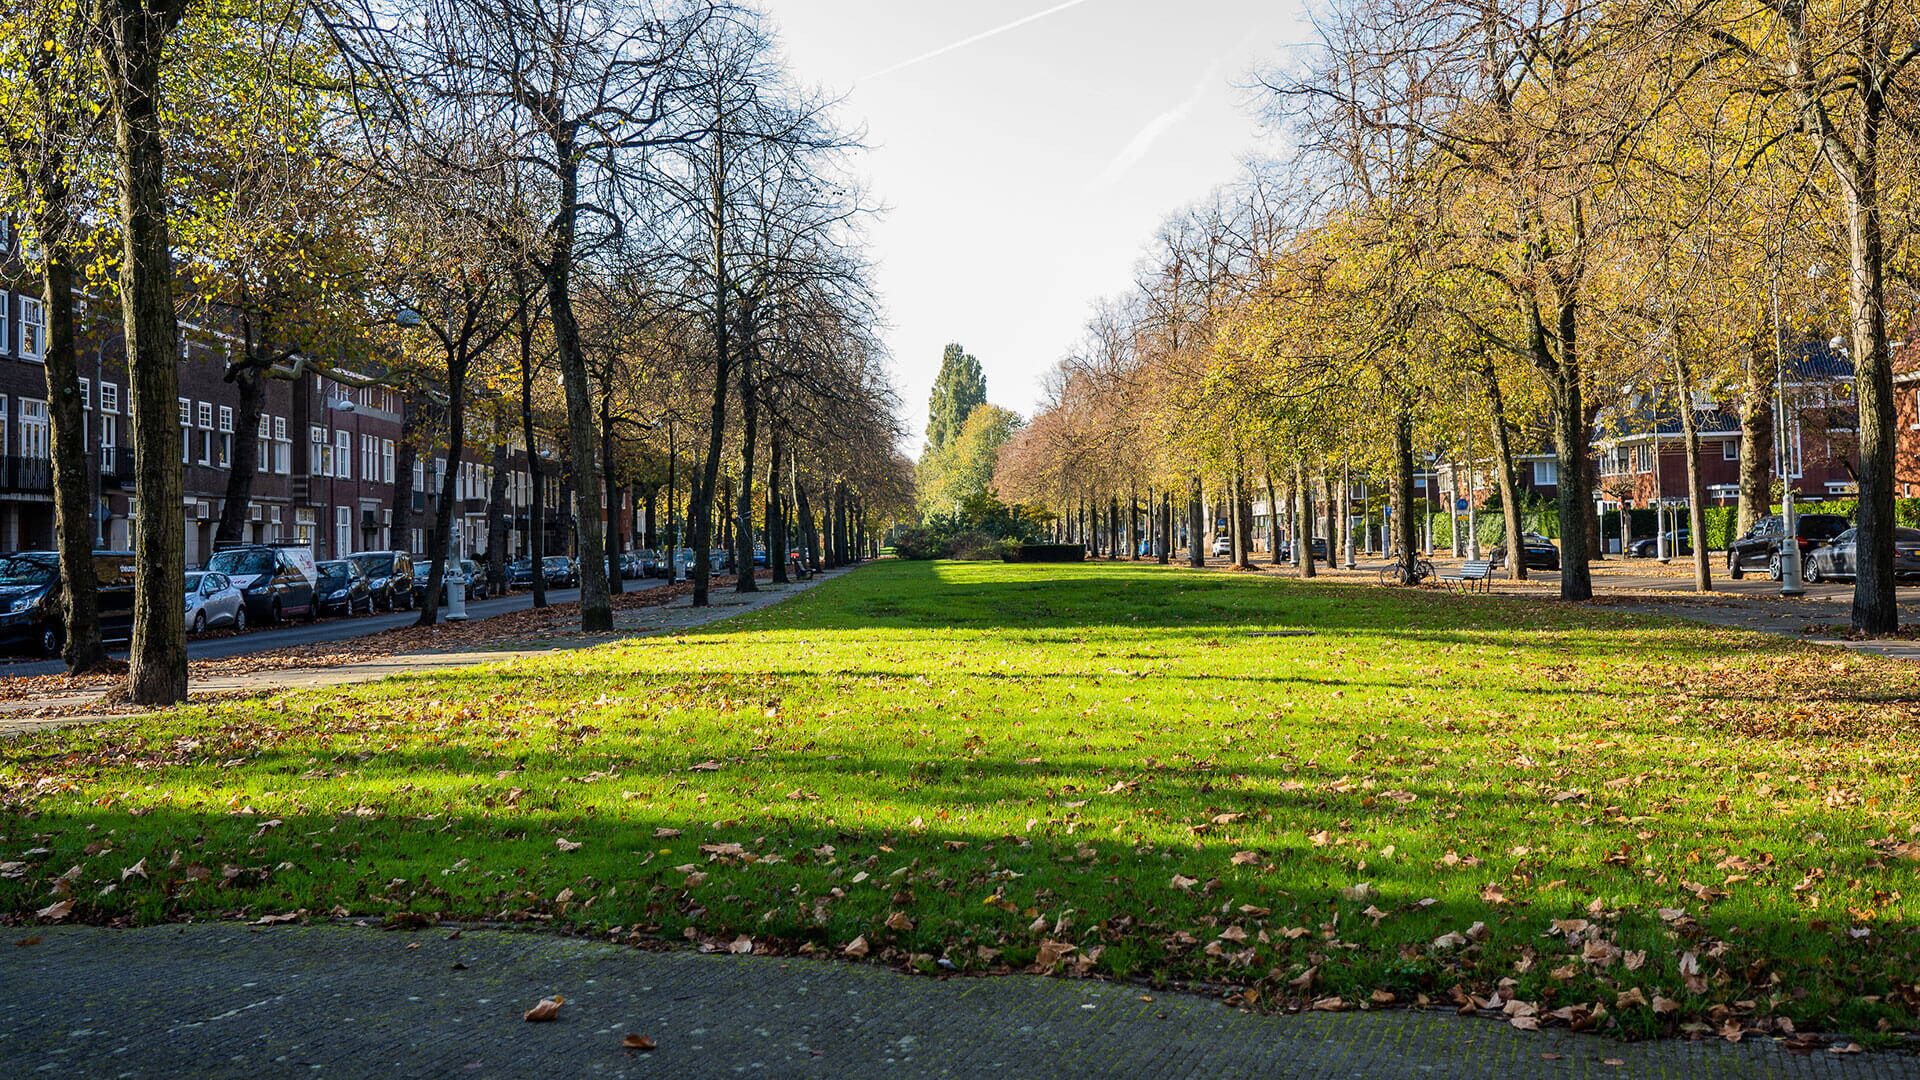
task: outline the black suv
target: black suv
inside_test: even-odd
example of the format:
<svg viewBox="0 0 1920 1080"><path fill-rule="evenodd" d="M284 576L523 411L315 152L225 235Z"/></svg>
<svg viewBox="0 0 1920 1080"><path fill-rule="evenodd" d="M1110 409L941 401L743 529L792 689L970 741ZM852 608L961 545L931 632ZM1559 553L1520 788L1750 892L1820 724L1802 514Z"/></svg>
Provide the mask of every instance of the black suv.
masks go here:
<svg viewBox="0 0 1920 1080"><path fill-rule="evenodd" d="M318 575L310 549L300 546L247 544L221 548L207 561L206 570L223 574L242 592L249 622L256 625L274 625L295 614L313 622L319 613L315 587Z"/></svg>
<svg viewBox="0 0 1920 1080"><path fill-rule="evenodd" d="M1783 516L1772 515L1758 520L1749 532L1732 542L1728 554L1729 577L1740 579L1746 571L1764 569L1774 581L1782 578L1781 554L1786 540ZM1842 515L1810 513L1797 515L1796 539L1803 567L1812 549L1836 537L1850 528L1850 521Z"/></svg>
<svg viewBox="0 0 1920 1080"><path fill-rule="evenodd" d="M391 611L404 607L411 609L415 606L415 573L412 556L402 551L369 551L349 554L344 558L359 567L366 578L375 605L382 610Z"/></svg>
<svg viewBox="0 0 1920 1080"><path fill-rule="evenodd" d="M0 555L0 646L11 652L28 651L50 658L59 657L64 640L65 616L57 551L31 551ZM92 557L98 600L98 621L102 637L108 641L126 640L132 635L135 564L133 553L122 551L95 551Z"/></svg>

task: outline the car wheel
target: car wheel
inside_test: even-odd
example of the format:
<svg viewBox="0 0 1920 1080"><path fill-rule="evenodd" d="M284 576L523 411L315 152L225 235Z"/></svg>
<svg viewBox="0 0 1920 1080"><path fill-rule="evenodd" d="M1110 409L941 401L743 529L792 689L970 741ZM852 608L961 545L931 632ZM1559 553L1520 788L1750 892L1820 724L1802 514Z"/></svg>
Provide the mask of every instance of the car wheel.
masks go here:
<svg viewBox="0 0 1920 1080"><path fill-rule="evenodd" d="M316 621L319 616L319 611L320 605L318 600L311 597L306 608L305 619L306 623L312 623Z"/></svg>
<svg viewBox="0 0 1920 1080"><path fill-rule="evenodd" d="M234 618L233 626L236 631L241 632L246 631L248 627L246 610L243 603L236 611Z"/></svg>
<svg viewBox="0 0 1920 1080"><path fill-rule="evenodd" d="M197 634L204 633L207 628L207 620L204 611L196 612L191 628L191 632Z"/></svg>
<svg viewBox="0 0 1920 1080"><path fill-rule="evenodd" d="M1730 578L1734 580L1739 580L1743 578L1744 571L1737 555L1730 553L1728 559L1728 573Z"/></svg>
<svg viewBox="0 0 1920 1080"><path fill-rule="evenodd" d="M1822 581L1822 575L1820 570L1816 561L1810 559L1807 563L1803 575L1803 580L1808 583L1818 583Z"/></svg>
<svg viewBox="0 0 1920 1080"><path fill-rule="evenodd" d="M40 634L39 647L43 656L48 659L60 659L63 640L61 632L57 626L42 627Z"/></svg>
<svg viewBox="0 0 1920 1080"><path fill-rule="evenodd" d="M1769 557L1768 568L1768 572L1770 579L1777 582L1783 580L1783 570L1781 558L1778 554Z"/></svg>
<svg viewBox="0 0 1920 1080"><path fill-rule="evenodd" d="M267 625L279 625L282 621L283 613L281 604L277 599L273 604L268 614Z"/></svg>

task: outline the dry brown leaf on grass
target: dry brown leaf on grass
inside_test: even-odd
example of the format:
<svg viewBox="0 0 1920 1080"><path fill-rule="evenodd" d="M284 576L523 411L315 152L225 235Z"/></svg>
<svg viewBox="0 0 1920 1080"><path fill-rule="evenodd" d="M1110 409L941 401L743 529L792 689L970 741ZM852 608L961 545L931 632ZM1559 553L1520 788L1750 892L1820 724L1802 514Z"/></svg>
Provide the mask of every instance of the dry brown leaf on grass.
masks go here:
<svg viewBox="0 0 1920 1080"><path fill-rule="evenodd" d="M580 842L575 842L562 838L556 839L556 847L563 852L571 852L579 849L584 845Z"/></svg>
<svg viewBox="0 0 1920 1080"><path fill-rule="evenodd" d="M523 1020L530 1022L543 1022L555 1020L559 1011L565 1000L563 996L556 995L551 998L544 998L538 1003L523 1014Z"/></svg>
<svg viewBox="0 0 1920 1080"><path fill-rule="evenodd" d="M867 956L871 949L863 934L857 937L842 948L842 954L848 957L857 959Z"/></svg>
<svg viewBox="0 0 1920 1080"><path fill-rule="evenodd" d="M37 918L53 921L59 921L70 915L74 906L74 901L70 899L57 901L35 912Z"/></svg>

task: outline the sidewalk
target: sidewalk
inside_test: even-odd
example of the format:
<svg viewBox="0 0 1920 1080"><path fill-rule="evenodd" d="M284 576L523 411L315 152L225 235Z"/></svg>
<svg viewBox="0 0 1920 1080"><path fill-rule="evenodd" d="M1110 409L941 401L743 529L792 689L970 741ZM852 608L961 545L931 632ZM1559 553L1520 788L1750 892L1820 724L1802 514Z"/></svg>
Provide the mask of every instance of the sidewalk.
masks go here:
<svg viewBox="0 0 1920 1080"><path fill-rule="evenodd" d="M746 594L715 590L710 607L694 608L686 596L659 606L616 611L615 631L603 634L566 633L503 640L479 649L425 651L330 667L278 669L194 681L190 690L195 697L320 688L372 681L394 675L465 667L549 654L555 651L587 648L625 638L678 633L771 605L858 568L848 567L819 573L808 581L777 585L761 581L758 592ZM86 712L100 701L106 691L90 690L56 697L0 702L0 738L36 730L115 719L124 713Z"/></svg>
<svg viewBox="0 0 1920 1080"><path fill-rule="evenodd" d="M66 927L31 930L38 943L0 949L0 1075L80 1077L468 1077L823 1078L1181 1078L1343 1080L1686 1077L1690 1080L1888 1080L1920 1074L1920 1060L1903 1053L1791 1053L1770 1040L1625 1043L1562 1031L1523 1032L1497 1020L1409 1010L1260 1016L1231 1010L1214 998L1108 983L1023 976L935 979L847 962L661 952L526 933L434 930L391 932L345 926L281 927L205 924L128 930ZM525 1023L522 1012L553 994L566 998L554 1023ZM651 1052L622 1049L627 1034L654 1040Z"/></svg>

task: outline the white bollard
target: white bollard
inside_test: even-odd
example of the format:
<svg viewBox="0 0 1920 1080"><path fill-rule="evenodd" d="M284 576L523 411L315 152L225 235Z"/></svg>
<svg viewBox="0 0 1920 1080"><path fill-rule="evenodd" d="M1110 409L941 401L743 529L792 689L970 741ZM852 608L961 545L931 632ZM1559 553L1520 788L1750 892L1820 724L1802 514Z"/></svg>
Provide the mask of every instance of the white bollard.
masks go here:
<svg viewBox="0 0 1920 1080"><path fill-rule="evenodd" d="M466 597L467 581L464 573L450 568L445 573L444 583L445 591L445 616L448 621L465 621L468 617L466 610Z"/></svg>

